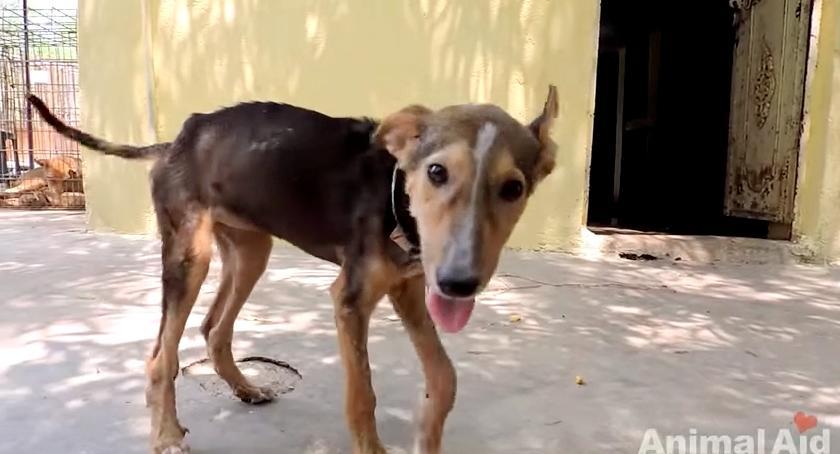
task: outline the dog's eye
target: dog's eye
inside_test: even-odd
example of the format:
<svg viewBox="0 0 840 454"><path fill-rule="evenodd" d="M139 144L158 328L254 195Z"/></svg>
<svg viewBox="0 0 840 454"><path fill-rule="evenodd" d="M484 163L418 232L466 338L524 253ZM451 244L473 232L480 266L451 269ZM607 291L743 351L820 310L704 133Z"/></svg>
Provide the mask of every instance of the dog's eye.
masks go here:
<svg viewBox="0 0 840 454"><path fill-rule="evenodd" d="M448 179L448 172L444 166L435 163L430 165L427 170L428 177L431 182L436 186L440 186L446 183Z"/></svg>
<svg viewBox="0 0 840 454"><path fill-rule="evenodd" d="M524 188L522 182L518 180L513 179L504 182L500 189L499 194L500 198L506 201L511 202L518 200L521 196L523 192Z"/></svg>

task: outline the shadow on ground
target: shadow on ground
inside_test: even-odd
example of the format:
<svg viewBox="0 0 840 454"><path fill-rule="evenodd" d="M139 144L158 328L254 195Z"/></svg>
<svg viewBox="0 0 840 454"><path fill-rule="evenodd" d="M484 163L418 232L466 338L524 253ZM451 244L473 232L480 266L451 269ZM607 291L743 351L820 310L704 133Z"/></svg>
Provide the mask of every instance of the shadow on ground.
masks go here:
<svg viewBox="0 0 840 454"><path fill-rule="evenodd" d="M840 432L840 293L837 269L787 265L763 266L591 260L556 254L509 253L504 257L498 277L485 293L467 330L444 339L460 373L458 401L446 429L446 452L467 453L542 452L637 452L645 429L654 427L661 433L754 434L759 427L771 433L789 426L796 410L817 415L820 426ZM0 242L6 245L0 263L0 402L0 452L145 453L148 421L143 399L143 359L156 332L159 314L158 247L155 239L85 233L81 214L25 212L0 212ZM209 395L188 379L179 378L179 409L182 422L192 430L188 438L197 453L345 452L347 443L342 414L342 377L327 289L337 269L280 245L238 322L235 350L238 356L261 355L288 361L304 375L296 390L270 405L252 408L230 398ZM397 452L406 452L412 438L414 407L421 392L421 375L410 345L387 303L374 316L370 345L381 436ZM219 263L215 263L182 340L182 365L203 357L203 342L197 328L215 291ZM579 375L587 385L574 384Z"/></svg>

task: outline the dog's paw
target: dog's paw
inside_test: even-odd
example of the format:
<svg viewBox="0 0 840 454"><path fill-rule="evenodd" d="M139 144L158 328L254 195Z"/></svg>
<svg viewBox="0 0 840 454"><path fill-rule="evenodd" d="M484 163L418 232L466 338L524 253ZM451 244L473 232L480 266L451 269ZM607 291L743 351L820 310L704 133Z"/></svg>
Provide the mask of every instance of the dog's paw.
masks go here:
<svg viewBox="0 0 840 454"><path fill-rule="evenodd" d="M415 438L412 451L412 454L440 454L440 447L432 447L426 437L419 433Z"/></svg>
<svg viewBox="0 0 840 454"><path fill-rule="evenodd" d="M266 403L273 401L277 394L270 388L266 387L259 387L248 385L246 386L238 386L234 391L235 396L243 402L254 405Z"/></svg>
<svg viewBox="0 0 840 454"><path fill-rule="evenodd" d="M188 444L182 440L183 441L178 442L175 444L170 445L160 448L154 450L154 454L186 454L190 453L190 448Z"/></svg>
<svg viewBox="0 0 840 454"><path fill-rule="evenodd" d="M358 447L353 450L354 454L397 454L401 451L388 451L385 447L378 443L377 444L363 447Z"/></svg>

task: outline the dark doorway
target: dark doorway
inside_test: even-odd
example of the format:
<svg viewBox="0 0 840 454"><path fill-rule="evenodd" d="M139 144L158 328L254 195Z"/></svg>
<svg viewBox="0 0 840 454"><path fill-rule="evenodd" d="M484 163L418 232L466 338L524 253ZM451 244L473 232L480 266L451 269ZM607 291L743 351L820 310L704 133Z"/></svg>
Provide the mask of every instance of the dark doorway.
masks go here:
<svg viewBox="0 0 840 454"><path fill-rule="evenodd" d="M686 234L767 237L769 222L724 216L724 209L733 49L734 43L733 11L726 0L698 0L674 3L662 0L602 0L602 9L593 146L591 164L588 219L589 226L610 226L636 230Z"/></svg>

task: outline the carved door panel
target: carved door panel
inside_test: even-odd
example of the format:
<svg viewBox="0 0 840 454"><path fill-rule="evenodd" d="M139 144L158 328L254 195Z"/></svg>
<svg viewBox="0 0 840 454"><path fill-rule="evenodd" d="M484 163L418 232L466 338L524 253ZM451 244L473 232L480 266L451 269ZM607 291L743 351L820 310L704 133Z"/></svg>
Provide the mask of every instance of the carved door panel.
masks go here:
<svg viewBox="0 0 840 454"><path fill-rule="evenodd" d="M799 143L802 119L805 74L812 0L734 0L733 4L738 10L736 14L736 42L734 50L725 210L726 215L766 220L779 223L790 223L792 219Z"/></svg>

